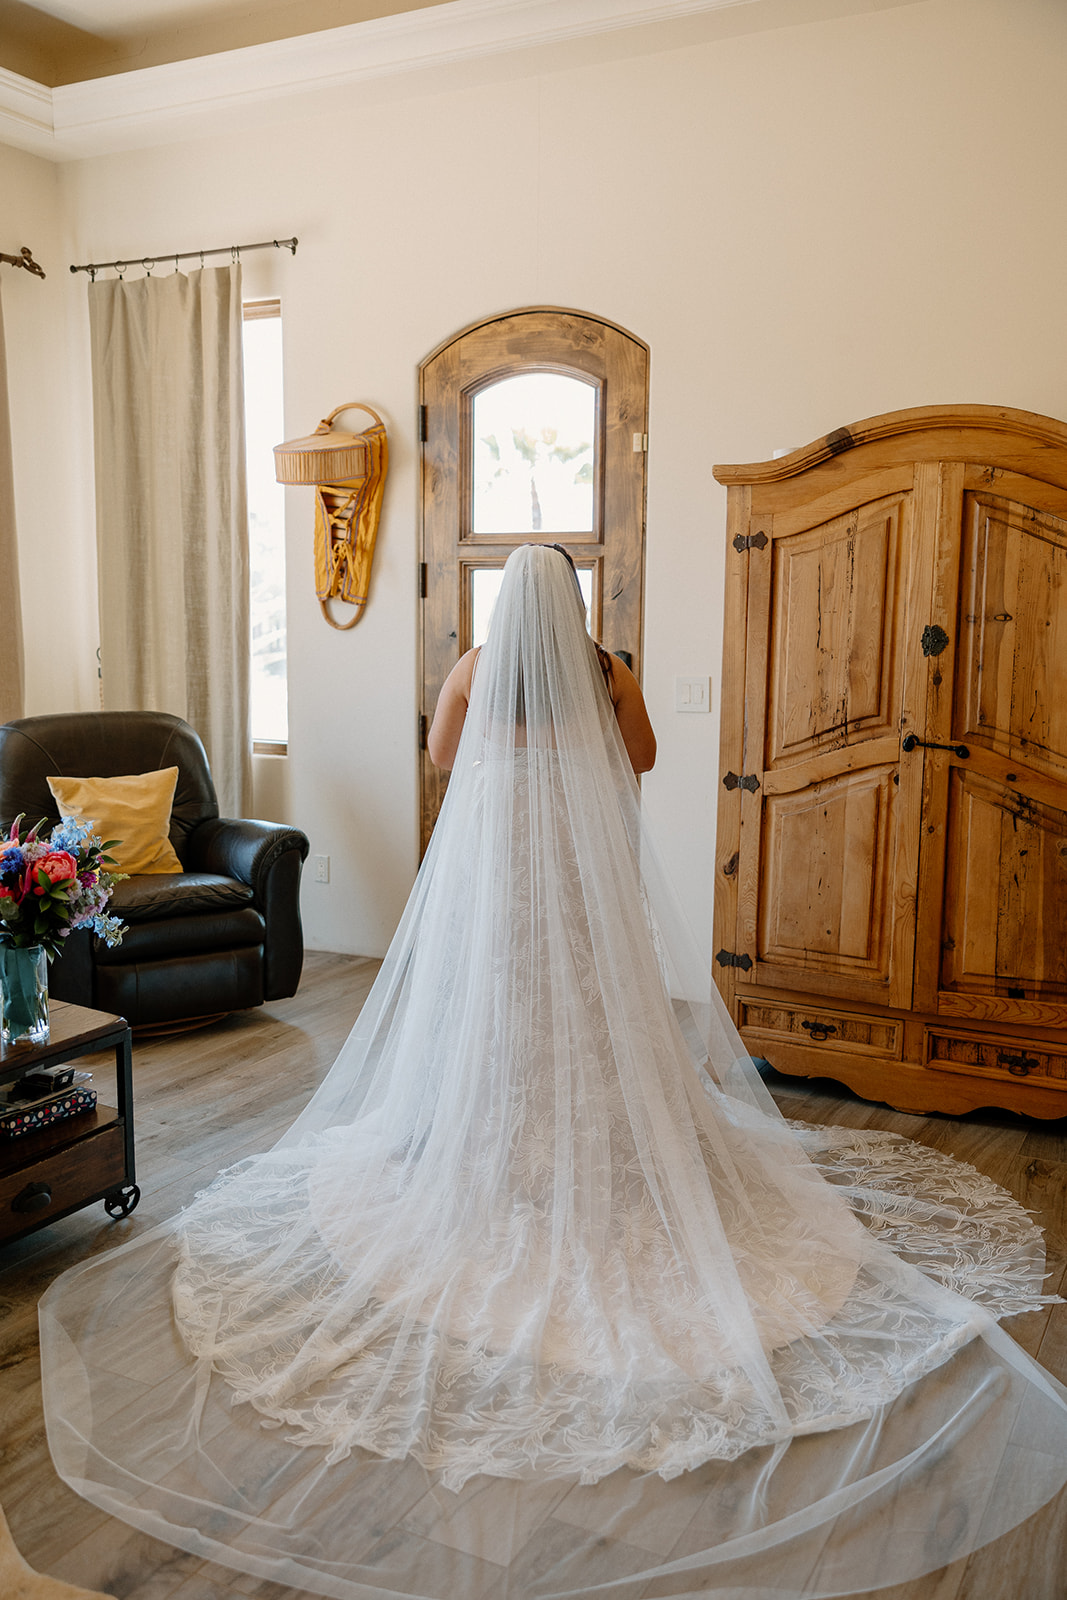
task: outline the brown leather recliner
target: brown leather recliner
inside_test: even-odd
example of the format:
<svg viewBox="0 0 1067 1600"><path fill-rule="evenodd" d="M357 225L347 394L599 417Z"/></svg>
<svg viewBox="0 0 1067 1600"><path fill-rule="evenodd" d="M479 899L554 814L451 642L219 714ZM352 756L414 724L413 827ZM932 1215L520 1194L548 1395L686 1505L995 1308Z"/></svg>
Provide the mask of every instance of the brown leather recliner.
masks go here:
<svg viewBox="0 0 1067 1600"><path fill-rule="evenodd" d="M179 767L170 823L170 839L184 873L131 876L116 885L110 910L129 926L120 944L112 949L88 930L73 933L49 968L49 991L55 998L122 1015L135 1027L166 1026L211 1017L295 994L300 977L304 952L299 907L300 873L310 845L302 831L270 822L221 818L206 755L198 734L180 718L164 713L135 711L65 714L23 718L0 726L0 826L6 832L20 813L29 826L40 818L58 822L59 812L46 780L48 776L111 777Z"/></svg>

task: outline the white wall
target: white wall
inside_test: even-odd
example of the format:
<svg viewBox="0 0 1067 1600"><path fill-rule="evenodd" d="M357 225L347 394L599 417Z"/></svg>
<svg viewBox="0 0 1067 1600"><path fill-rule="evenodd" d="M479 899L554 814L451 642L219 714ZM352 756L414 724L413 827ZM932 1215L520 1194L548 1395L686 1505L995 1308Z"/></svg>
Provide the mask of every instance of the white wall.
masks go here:
<svg viewBox="0 0 1067 1600"><path fill-rule="evenodd" d="M24 270L0 265L20 557L27 715L54 709L93 709L98 706L95 536L90 471L92 445L88 398L76 358L78 346L89 337L79 314L83 305L72 295L60 170L49 161L0 144L0 250L13 255L26 245L46 274L44 281Z"/></svg>
<svg viewBox="0 0 1067 1600"><path fill-rule="evenodd" d="M322 623L312 588L310 493L290 490L290 816L333 863L330 886L304 885L310 946L380 953L393 929L415 868L416 366L445 335L495 311L542 302L597 312L648 340L652 354L645 684L662 754L645 790L665 829L668 857L699 935L708 938L718 777L716 718L674 713L675 675L719 674L725 494L711 477L712 462L759 460L863 417L898 407L952 401L1000 403L1067 417L1066 220L1058 179L1067 149L1067 9L1057 0L928 0L859 15L706 40L658 26L654 54L582 45L427 73L328 98L328 109L222 138L85 160L63 169L61 209L73 255L47 261L58 281L68 262L297 233L298 256L249 255L246 291L283 297L288 436L305 432L342 400L367 399L390 425L392 465L368 611L355 631L337 634ZM65 395L64 417L88 407L82 364L85 280L69 286L72 359L55 374L26 350L12 353L13 381ZM34 707L60 708L68 680L81 695L91 675L90 644L78 626L35 668ZM22 534L29 555L50 486L23 432ZM89 548L91 516L79 499L70 534ZM73 468L61 493L77 498L85 486Z"/></svg>

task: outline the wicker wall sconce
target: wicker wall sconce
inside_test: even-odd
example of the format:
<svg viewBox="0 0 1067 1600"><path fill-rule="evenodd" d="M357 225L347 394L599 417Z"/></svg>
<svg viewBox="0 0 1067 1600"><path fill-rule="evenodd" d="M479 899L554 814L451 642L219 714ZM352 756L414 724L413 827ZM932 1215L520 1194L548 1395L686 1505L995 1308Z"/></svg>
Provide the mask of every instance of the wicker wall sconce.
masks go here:
<svg viewBox="0 0 1067 1600"><path fill-rule="evenodd" d="M275 446L276 480L284 484L316 487L314 538L316 591L325 620L337 630L351 629L361 617L366 604L388 461L386 430L378 414L359 401L337 406L311 435ZM333 420L344 411L361 409L374 419L374 425L357 435L332 428ZM357 607L347 621L336 621L329 604L335 598Z"/></svg>

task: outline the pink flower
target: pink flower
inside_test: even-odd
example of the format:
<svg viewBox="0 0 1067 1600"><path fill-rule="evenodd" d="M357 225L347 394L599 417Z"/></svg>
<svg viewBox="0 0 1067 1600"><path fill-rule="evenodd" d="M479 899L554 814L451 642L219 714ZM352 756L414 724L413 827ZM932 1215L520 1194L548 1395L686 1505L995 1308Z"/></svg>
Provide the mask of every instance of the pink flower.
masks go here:
<svg viewBox="0 0 1067 1600"><path fill-rule="evenodd" d="M77 880L78 864L74 857L66 851L50 851L33 863L34 874L43 871L54 885L69 880Z"/></svg>

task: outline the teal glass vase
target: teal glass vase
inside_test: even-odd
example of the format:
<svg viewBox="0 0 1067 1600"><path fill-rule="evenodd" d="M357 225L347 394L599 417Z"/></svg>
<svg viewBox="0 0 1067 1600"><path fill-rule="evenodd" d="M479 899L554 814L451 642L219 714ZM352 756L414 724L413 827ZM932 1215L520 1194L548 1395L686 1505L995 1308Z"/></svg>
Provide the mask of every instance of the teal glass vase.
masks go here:
<svg viewBox="0 0 1067 1600"><path fill-rule="evenodd" d="M47 957L44 946L17 947L0 941L0 1037L5 1047L21 1043L46 1043L49 1036Z"/></svg>

